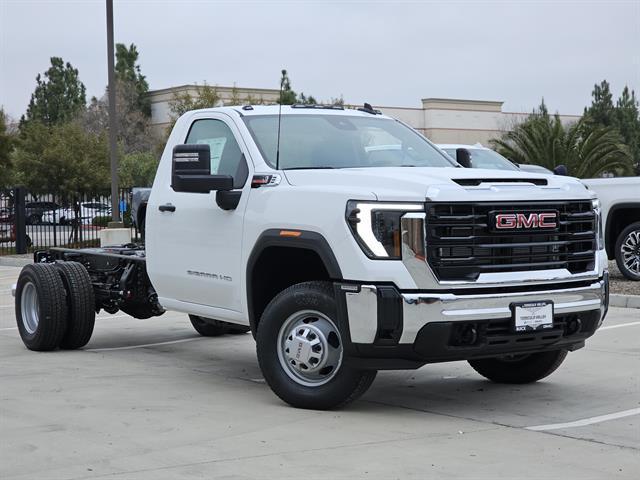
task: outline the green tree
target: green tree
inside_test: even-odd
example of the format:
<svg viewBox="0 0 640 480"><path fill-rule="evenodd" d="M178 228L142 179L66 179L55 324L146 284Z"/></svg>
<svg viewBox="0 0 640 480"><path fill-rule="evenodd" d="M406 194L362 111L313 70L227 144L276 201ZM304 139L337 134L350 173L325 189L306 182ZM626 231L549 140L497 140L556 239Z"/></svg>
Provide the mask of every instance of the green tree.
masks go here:
<svg viewBox="0 0 640 480"><path fill-rule="evenodd" d="M296 103L297 99L295 91L293 91L291 87L291 83L286 69L281 70L280 89L280 98L278 103L285 105L291 105Z"/></svg>
<svg viewBox="0 0 640 480"><path fill-rule="evenodd" d="M499 153L517 163L540 165L550 169L562 164L566 165L570 175L582 178L597 177L608 171L625 174L631 173L633 165L629 151L616 129L609 127L591 127L583 120L567 126L563 125L558 115L549 116L543 103L538 111L534 112L526 121L518 125L511 131L507 132L499 139L492 140L492 145Z"/></svg>
<svg viewBox="0 0 640 480"><path fill-rule="evenodd" d="M138 54L136 46L132 44L128 48L122 44L116 44L116 81L116 108L117 140L122 153L127 154L138 152L148 152L156 150L159 138L153 134L150 123L150 103L147 95L148 85L137 62ZM86 131L96 135L100 135L107 131L109 126L108 109L108 93L105 89L105 93L100 99L93 97L82 116L82 123Z"/></svg>
<svg viewBox="0 0 640 480"><path fill-rule="evenodd" d="M281 87L280 100L278 103L285 105L302 104L309 105L314 105L318 103L312 95L307 96L302 92L298 95L292 88L290 79L287 70L283 69L281 72L280 89Z"/></svg>
<svg viewBox="0 0 640 480"><path fill-rule="evenodd" d="M584 114L583 116L586 122L590 124L604 126L614 126L615 120L615 114L613 102L609 84L605 79L599 85L595 84L592 93L592 105L584 110Z"/></svg>
<svg viewBox="0 0 640 480"><path fill-rule="evenodd" d="M632 91L626 85L620 97L616 103L615 114L615 123L619 131L630 151L636 168L636 173L640 176L640 113L639 104L634 91Z"/></svg>
<svg viewBox="0 0 640 480"><path fill-rule="evenodd" d="M106 136L88 133L77 121L50 127L39 122L28 122L22 130L12 156L18 180L33 192L61 192L67 199L80 192L94 192L108 188L110 181Z"/></svg>
<svg viewBox="0 0 640 480"><path fill-rule="evenodd" d="M585 128L597 129L601 127L614 127L620 134L630 152L638 174L640 174L640 116L638 102L634 92L625 86L614 107L613 99L608 82L604 79L599 85L595 85L592 94L592 105L585 109L584 117Z"/></svg>
<svg viewBox="0 0 640 480"><path fill-rule="evenodd" d="M51 57L51 66L44 74L44 79L39 73L36 78L36 86L27 109L26 116L22 117L21 124L32 121L37 121L49 126L66 122L72 120L85 108L86 100L85 87L78 77L78 70L72 67L70 63L66 63L59 57Z"/></svg>
<svg viewBox="0 0 640 480"><path fill-rule="evenodd" d="M195 91L195 96L188 91L174 94L173 98L169 101L170 116L171 120L167 130L167 137L177 120L182 115L188 111L197 109L210 108L220 105L221 98L215 86L210 86L205 81L202 86L196 84L194 87Z"/></svg>
<svg viewBox="0 0 640 480"><path fill-rule="evenodd" d="M4 110L0 108L0 189L9 186L11 182L12 170L11 153L13 149L14 139L14 135L9 132L7 124L8 120Z"/></svg>
<svg viewBox="0 0 640 480"><path fill-rule="evenodd" d="M135 92L135 106L147 117L151 117L151 110L150 101L147 95L149 86L145 76L141 72L141 68L138 62L139 53L135 44L132 44L128 47L121 43L116 43L116 59L115 70L116 78L125 84L132 84Z"/></svg>
<svg viewBox="0 0 640 480"><path fill-rule="evenodd" d="M151 187L155 176L159 161L157 156L150 152L139 152L130 154L124 155L119 162L119 174L120 186L124 188L139 187Z"/></svg>

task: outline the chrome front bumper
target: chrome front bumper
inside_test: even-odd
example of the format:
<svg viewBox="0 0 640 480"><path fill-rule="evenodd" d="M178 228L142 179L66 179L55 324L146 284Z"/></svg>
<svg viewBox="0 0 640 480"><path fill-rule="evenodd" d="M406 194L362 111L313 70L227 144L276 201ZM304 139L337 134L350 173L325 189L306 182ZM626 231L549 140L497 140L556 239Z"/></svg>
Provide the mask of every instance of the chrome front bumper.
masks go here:
<svg viewBox="0 0 640 480"><path fill-rule="evenodd" d="M514 302L527 302L543 300L551 300L554 304L554 313L558 315L585 311L602 310L601 321L606 311L608 290L608 281L606 275L603 279L597 280L585 286L551 289L547 284L534 291L510 291L506 293L494 292L468 294L464 293L419 293L398 292L401 299L401 331L398 344L413 344L419 331L427 324L438 322L454 322L488 320L509 318L511 314L510 304ZM345 295L350 336L352 343L367 344L375 343L379 327L378 312L383 311L379 307L378 286L365 284L357 286L343 284L341 288Z"/></svg>

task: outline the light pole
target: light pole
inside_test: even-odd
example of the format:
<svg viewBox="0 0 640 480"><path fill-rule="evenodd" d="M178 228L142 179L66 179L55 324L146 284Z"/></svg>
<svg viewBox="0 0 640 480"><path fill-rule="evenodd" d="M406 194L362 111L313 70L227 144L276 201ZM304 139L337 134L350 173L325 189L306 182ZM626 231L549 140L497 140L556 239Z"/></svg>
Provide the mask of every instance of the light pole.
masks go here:
<svg viewBox="0 0 640 480"><path fill-rule="evenodd" d="M111 227L121 227L120 222L118 187L117 130L116 107L116 91L114 65L114 45L113 22L113 0L106 0L107 34L108 66L108 101L109 107L108 111L109 121L109 150L110 154L111 186L112 224L108 225Z"/></svg>

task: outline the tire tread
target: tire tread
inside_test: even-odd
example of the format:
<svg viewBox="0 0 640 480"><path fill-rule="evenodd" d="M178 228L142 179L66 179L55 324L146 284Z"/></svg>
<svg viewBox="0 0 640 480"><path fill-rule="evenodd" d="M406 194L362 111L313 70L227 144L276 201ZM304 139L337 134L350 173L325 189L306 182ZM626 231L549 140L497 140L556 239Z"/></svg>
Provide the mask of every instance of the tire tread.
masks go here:
<svg viewBox="0 0 640 480"><path fill-rule="evenodd" d="M65 334L67 325L67 305L65 297L65 288L56 268L51 264L29 264L24 267L18 279L18 287L15 300L15 307L17 326L23 342L28 349L36 351L49 351L58 348ZM38 326L34 334L28 334L24 328L21 317L21 301L22 289L27 281L33 283L37 291L39 304L39 321Z"/></svg>
<svg viewBox="0 0 640 480"><path fill-rule="evenodd" d="M60 344L62 349L77 349L87 345L92 335L95 324L95 297L92 282L87 270L83 265L77 262L61 262L55 264L65 285L67 292L68 315L67 324L67 330Z"/></svg>

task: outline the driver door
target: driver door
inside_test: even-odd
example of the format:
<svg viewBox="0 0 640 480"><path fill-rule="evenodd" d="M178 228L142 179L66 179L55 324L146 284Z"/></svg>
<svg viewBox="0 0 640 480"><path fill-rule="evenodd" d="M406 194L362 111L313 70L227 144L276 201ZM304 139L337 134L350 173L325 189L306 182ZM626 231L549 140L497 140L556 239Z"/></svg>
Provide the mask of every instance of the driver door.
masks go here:
<svg viewBox="0 0 640 480"><path fill-rule="evenodd" d="M184 144L209 145L211 175L232 175L234 189L243 191L236 209L224 210L216 203L216 191L201 193L174 191L169 182L156 182L155 188L163 190L161 195L151 195L156 198L163 198L160 205L150 202L148 214L154 215L149 225L147 241L150 253L164 252L162 260L155 258L150 267L149 272L159 297L237 312L241 311L241 283L243 275L241 268L241 251L243 228L243 216L249 194L249 167L239 133L231 120L225 114L209 114L203 117L196 115L189 128Z"/></svg>

